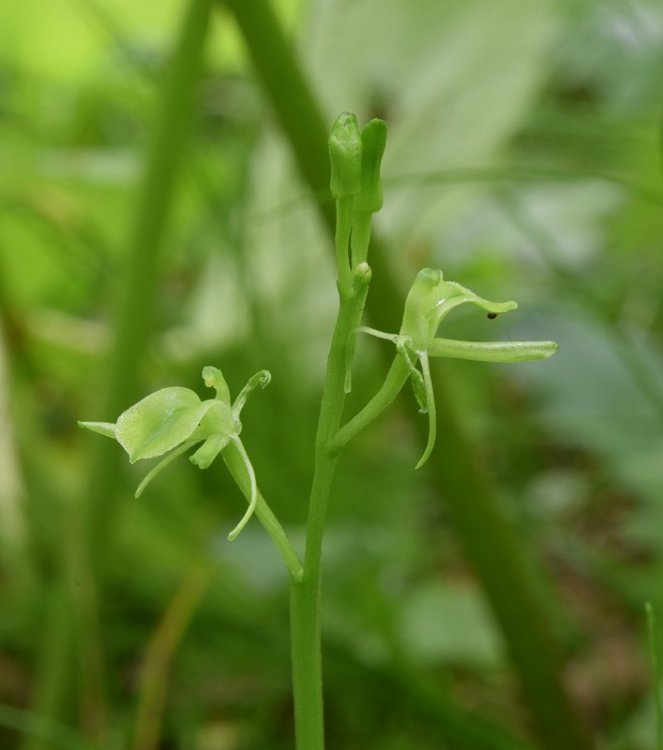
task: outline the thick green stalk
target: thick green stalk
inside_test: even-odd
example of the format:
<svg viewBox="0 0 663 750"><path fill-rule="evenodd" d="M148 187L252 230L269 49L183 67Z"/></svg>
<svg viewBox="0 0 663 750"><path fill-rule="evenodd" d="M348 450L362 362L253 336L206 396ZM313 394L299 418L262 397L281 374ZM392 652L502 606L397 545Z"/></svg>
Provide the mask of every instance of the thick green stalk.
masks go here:
<svg viewBox="0 0 663 750"><path fill-rule="evenodd" d="M372 214L365 212L361 212L355 211L353 219L352 246L352 261L355 265L360 263L366 261L371 232Z"/></svg>
<svg viewBox="0 0 663 750"><path fill-rule="evenodd" d="M442 379L434 373L439 435L429 468L430 475L444 498L469 559L477 573L501 631L522 686L523 698L533 714L542 745L549 750L587 750L591 744L579 722L561 680L561 660L547 617L549 611L538 594L541 585L533 572L537 566L525 558L515 533L505 520L487 472L478 462L459 415ZM302 177L311 190L325 224L333 237L335 221L332 203L327 200L330 172L327 157L327 127L319 106L270 5L266 0L225 0L225 4L233 14L245 39L257 74L292 150ZM374 237L372 245L371 264L375 278L367 307L373 326L385 331L399 330L402 299L379 244ZM427 427L411 410L422 430Z"/></svg>
<svg viewBox="0 0 663 750"><path fill-rule="evenodd" d="M330 438L337 432L342 416L346 397L344 389L347 355L350 339L360 321L366 296L368 278L362 283L355 277L354 291L350 296L341 295L339 312L330 348L315 444L315 465L309 504L304 572L302 583L291 588L291 639L295 709L296 744L297 750L323 750L324 744L321 644L320 596L321 584L322 544L329 500L337 457L330 454L327 448Z"/></svg>
<svg viewBox="0 0 663 750"><path fill-rule="evenodd" d="M327 449L331 455L335 455L360 432L381 414L395 399L410 376L411 372L402 356L397 355L394 359L381 388L369 401L358 414L336 432L330 439L327 445Z"/></svg>
<svg viewBox="0 0 663 750"><path fill-rule="evenodd" d="M158 265L163 247L163 240L177 181L179 157L184 152L194 106L194 96L201 69L202 53L209 23L210 0L188 0L171 61L165 75L160 105L154 120L142 183L136 201L135 218L128 245L129 266L114 329L114 340L106 369L107 377L101 414L107 418L114 418L134 400L138 390L138 373L149 340L158 276ZM107 554L117 511L116 487L119 453L111 441L90 441L91 453L88 461L81 517L71 538L62 542L66 549L76 548L74 570L70 571L71 563L63 561L62 580L74 580L84 590L84 600L91 610L82 617L96 621L97 594L103 555ZM44 671L38 676L37 685L43 685L48 692L36 696L36 706L39 714L51 718L58 718L60 697L71 693L75 672L72 668L76 648L73 623L64 621L69 615L69 609L56 603L48 626L61 635L68 632L68 645L60 645L65 654L61 659L44 663ZM83 642L96 627L93 621L83 623ZM44 747L38 742L29 744L30 750ZM68 595L64 584L61 595ZM50 666L58 673L50 673Z"/></svg>

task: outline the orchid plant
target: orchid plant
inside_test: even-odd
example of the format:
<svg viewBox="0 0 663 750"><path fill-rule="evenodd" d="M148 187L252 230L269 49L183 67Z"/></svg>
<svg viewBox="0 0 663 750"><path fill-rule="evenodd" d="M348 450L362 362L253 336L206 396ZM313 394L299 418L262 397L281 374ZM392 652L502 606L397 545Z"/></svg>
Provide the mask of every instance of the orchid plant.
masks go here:
<svg viewBox="0 0 663 750"><path fill-rule="evenodd" d="M516 302L492 302L455 282L445 280L441 270L425 268L418 273L407 296L399 333L387 333L360 325L371 276L368 255L372 215L381 209L383 197L379 170L386 140L386 123L375 118L360 130L355 115L343 112L335 122L330 135L331 190L337 209L335 253L338 277L339 312L330 347L315 446L315 467L309 504L305 553L302 560L261 494L253 467L241 440L241 412L251 392L270 383L270 373L264 369L252 376L233 402L221 371L211 366L203 368L204 384L216 390L216 397L202 401L190 388L170 387L156 391L122 413L116 423L80 422L81 426L117 440L126 451L131 462L164 456L136 488L139 497L151 480L177 457L200 444L189 459L203 470L220 454L248 502L247 511L227 537L234 541L255 513L274 541L287 566L291 580L292 654L296 743L297 750L324 750L320 640L320 585L324 529L337 457L342 447L387 408L409 379L422 413L428 413L428 439L416 469L430 458L436 439L436 410L429 360L435 356L494 362L516 362L545 359L556 353L555 342L470 342L437 337L438 328L451 310L465 302L480 307L491 317L516 309ZM341 427L346 395L351 389L351 371L358 332L392 341L397 351L382 386L357 415Z"/></svg>

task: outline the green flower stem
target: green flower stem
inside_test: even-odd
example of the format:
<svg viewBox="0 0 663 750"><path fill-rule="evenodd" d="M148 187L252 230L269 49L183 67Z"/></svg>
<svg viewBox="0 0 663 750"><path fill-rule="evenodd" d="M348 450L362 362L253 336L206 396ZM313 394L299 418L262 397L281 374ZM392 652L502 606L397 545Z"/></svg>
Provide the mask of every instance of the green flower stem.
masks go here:
<svg viewBox="0 0 663 750"><path fill-rule="evenodd" d="M397 355L394 359L381 388L370 400L357 415L337 431L327 444L327 449L330 455L335 455L360 432L380 415L395 399L412 373L405 360L401 355Z"/></svg>
<svg viewBox="0 0 663 750"><path fill-rule="evenodd" d="M355 211L353 215L352 236L351 242L352 252L352 262L354 268L361 263L366 261L370 239L372 216L371 212Z"/></svg>
<svg viewBox="0 0 663 750"><path fill-rule="evenodd" d="M505 519L489 477L477 460L457 410L449 396L444 380L434 374L438 419L445 429L440 431L429 470L436 487L443 488L452 519L470 561L477 573L503 636L523 689L523 697L535 718L542 746L549 750L587 750L591 745L577 717L560 679L559 645L555 642L547 615L554 610L544 604L538 594L542 587L538 571L519 545L519 539ZM227 0L218 3L231 11L245 40L264 93L271 105L292 151L300 173L315 199L317 207L330 234L334 233L335 221L332 202L324 200L329 194L330 169L327 150L327 122L271 5L265 0ZM376 279L367 307L374 326L382 330L396 330L400 324L401 296L379 242L372 239L371 263ZM563 604L556 602L553 609L561 610Z"/></svg>
<svg viewBox="0 0 663 750"><path fill-rule="evenodd" d="M321 645L320 603L322 543L328 505L337 457L330 454L327 449L329 438L338 430L345 402L344 386L347 351L353 332L360 323L367 292L369 275L355 274L352 296L340 296L340 308L330 348L315 445L315 467L310 497L303 581L291 589L291 639L295 709L296 750L323 750L324 746Z"/></svg>
<svg viewBox="0 0 663 750"><path fill-rule="evenodd" d="M477 342L434 338L429 347L429 356L434 356L491 362L522 362L549 358L558 350L557 342ZM374 420L393 402L412 372L404 356L399 354L395 358L380 389L356 416L337 431L328 444L328 450L332 456L337 453Z"/></svg>
<svg viewBox="0 0 663 750"><path fill-rule="evenodd" d="M280 553L288 569L291 578L294 583L301 582L303 575L303 567L300 559L285 531L260 492L259 491L255 510L255 514L268 534L272 539ZM246 498L250 501L251 493L251 484L241 452L234 443L229 443L223 451L222 455L225 463L234 480L237 484Z"/></svg>

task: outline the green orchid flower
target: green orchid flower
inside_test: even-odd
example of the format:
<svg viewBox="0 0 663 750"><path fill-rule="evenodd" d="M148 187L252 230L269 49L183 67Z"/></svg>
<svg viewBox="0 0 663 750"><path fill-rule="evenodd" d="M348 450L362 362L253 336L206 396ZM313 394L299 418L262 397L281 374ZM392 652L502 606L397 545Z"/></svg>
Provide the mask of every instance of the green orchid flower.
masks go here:
<svg viewBox="0 0 663 750"><path fill-rule="evenodd" d="M462 341L436 337L438 327L449 312L460 304L471 303L486 310L491 317L517 309L517 302L494 302L483 298L458 283L444 280L442 270L423 268L418 274L406 298L402 323L399 334L385 333L372 328L360 327L356 331L392 341L397 348L397 356L381 389L360 413L339 431L328 446L332 452L338 450L392 401L409 378L421 411L428 414L429 429L426 447L415 468L423 466L430 456L436 439L436 410L429 361L429 357L447 357L490 362L517 362L547 359L557 351L558 345L553 341L531 342L484 342ZM350 390L350 361L346 368L346 393Z"/></svg>
<svg viewBox="0 0 663 750"><path fill-rule="evenodd" d="M253 514L259 498L254 469L239 436L242 428L240 416L249 394L258 387L263 388L271 381L271 374L264 369L251 377L233 403L225 380L220 370L208 365L201 371L205 386L216 389L216 398L203 400L191 389L180 387L169 387L154 392L123 412L115 423L80 421L79 426L117 440L129 455L130 462L167 455L150 471L138 486L135 496L139 497L153 478L176 458L199 443L200 447L190 456L190 460L201 469L206 469L229 445L233 445L240 458L249 481L249 505L241 520L228 536L231 541L236 539Z"/></svg>

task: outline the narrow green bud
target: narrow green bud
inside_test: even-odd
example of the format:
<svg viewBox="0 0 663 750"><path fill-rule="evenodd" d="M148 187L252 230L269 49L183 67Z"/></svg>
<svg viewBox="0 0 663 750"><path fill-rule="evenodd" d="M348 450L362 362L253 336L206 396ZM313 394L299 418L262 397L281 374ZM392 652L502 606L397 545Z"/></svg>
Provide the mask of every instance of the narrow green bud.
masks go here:
<svg viewBox="0 0 663 750"><path fill-rule="evenodd" d="M387 132L386 123L382 120L377 118L370 121L361 131L361 188L355 200L355 210L360 212L375 213L381 209L383 204L383 193L380 173L381 163L385 148Z"/></svg>
<svg viewBox="0 0 663 750"><path fill-rule="evenodd" d="M355 195L359 192L361 185L362 155L362 141L356 116L354 114L345 112L340 114L334 123L328 140L331 168L331 176L330 185L332 196L336 200Z"/></svg>

